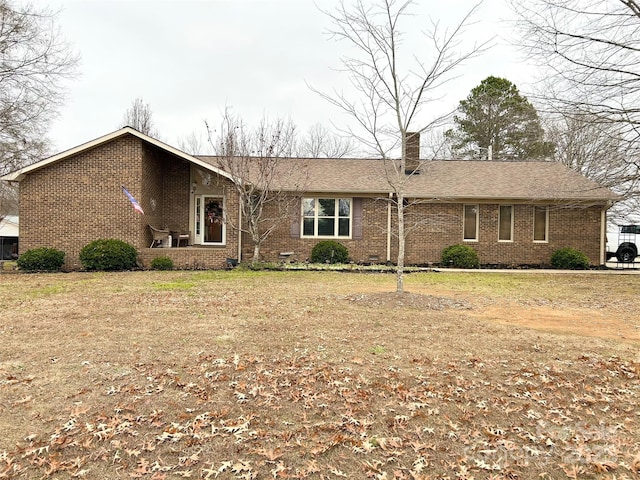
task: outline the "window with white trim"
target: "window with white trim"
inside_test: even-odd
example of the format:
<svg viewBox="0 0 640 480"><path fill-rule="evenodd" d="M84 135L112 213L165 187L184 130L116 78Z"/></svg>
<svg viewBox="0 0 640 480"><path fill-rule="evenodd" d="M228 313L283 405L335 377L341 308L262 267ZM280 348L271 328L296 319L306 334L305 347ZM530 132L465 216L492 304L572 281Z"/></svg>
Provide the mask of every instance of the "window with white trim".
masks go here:
<svg viewBox="0 0 640 480"><path fill-rule="evenodd" d="M463 241L478 241L479 217L479 205L464 205L463 232Z"/></svg>
<svg viewBox="0 0 640 480"><path fill-rule="evenodd" d="M302 203L302 213L303 217L302 236L305 237L347 238L351 237L352 217L352 198L303 198Z"/></svg>
<svg viewBox="0 0 640 480"><path fill-rule="evenodd" d="M498 242L513 242L514 221L513 210L513 206L509 205L500 205L499 208L499 220L498 224L499 228L498 235Z"/></svg>
<svg viewBox="0 0 640 480"><path fill-rule="evenodd" d="M534 217L533 222L534 226L533 239L534 242L548 242L548 216L549 212L547 206L534 206Z"/></svg>

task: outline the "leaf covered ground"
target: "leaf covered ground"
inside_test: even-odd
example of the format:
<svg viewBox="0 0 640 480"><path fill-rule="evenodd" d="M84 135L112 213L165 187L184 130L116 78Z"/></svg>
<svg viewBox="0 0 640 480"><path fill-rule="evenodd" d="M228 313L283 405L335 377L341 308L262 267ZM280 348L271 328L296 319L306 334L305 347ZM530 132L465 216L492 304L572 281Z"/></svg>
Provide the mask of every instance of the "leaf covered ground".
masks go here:
<svg viewBox="0 0 640 480"><path fill-rule="evenodd" d="M0 276L0 288L13 293L0 300L0 478L239 478L507 479L548 478L640 478L640 347L637 293L640 277L587 274L418 274L407 277L407 295L393 294L393 276L304 272L155 272Z"/></svg>

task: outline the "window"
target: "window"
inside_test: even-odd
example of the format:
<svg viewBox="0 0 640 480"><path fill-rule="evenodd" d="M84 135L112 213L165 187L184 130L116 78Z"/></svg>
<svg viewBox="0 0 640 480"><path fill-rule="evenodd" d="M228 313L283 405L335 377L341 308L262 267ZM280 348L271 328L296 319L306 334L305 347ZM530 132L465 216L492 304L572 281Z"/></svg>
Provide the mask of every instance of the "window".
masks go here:
<svg viewBox="0 0 640 480"><path fill-rule="evenodd" d="M621 227L621 233L636 234L640 234L640 225L626 225Z"/></svg>
<svg viewBox="0 0 640 480"><path fill-rule="evenodd" d="M548 242L548 207L545 206L541 207L536 206L534 209L534 242Z"/></svg>
<svg viewBox="0 0 640 480"><path fill-rule="evenodd" d="M303 230L302 235L305 237L351 237L351 232L352 200L343 198L304 198L302 202L303 216Z"/></svg>
<svg viewBox="0 0 640 480"><path fill-rule="evenodd" d="M478 223L479 205L464 205L463 235L464 241L478 241Z"/></svg>
<svg viewBox="0 0 640 480"><path fill-rule="evenodd" d="M195 223L195 234L196 236L200 236L201 232L200 228L201 226L200 220L201 214L201 198L199 195L196 199Z"/></svg>
<svg viewBox="0 0 640 480"><path fill-rule="evenodd" d="M503 205L499 207L499 236L498 240L501 242L513 242L513 228L514 224L513 213L513 206L507 205Z"/></svg>

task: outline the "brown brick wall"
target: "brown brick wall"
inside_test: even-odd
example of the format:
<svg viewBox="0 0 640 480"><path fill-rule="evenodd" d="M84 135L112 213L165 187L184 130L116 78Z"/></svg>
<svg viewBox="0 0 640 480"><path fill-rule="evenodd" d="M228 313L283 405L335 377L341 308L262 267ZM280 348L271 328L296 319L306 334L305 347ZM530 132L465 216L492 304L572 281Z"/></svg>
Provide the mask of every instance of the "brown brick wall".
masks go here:
<svg viewBox="0 0 640 480"><path fill-rule="evenodd" d="M477 251L482 264L489 264L513 266L522 265L548 265L552 252L563 247L574 247L585 253L592 265L600 265L600 235L602 205L587 208L549 207L549 237L547 243L533 243L533 205L514 204L514 242L498 242L498 204L479 204L479 237L477 242L463 242L462 203L445 204L423 204L410 206L406 212L406 224L410 231L407 237L405 263L419 265L438 263L443 249L450 245L465 243ZM363 198L363 232L362 239L337 240L347 247L353 262L368 263L371 256L378 256L381 262L386 261L387 223L387 205L385 201L372 198ZM262 248L262 260L277 261L280 252L294 252L294 260L303 261L309 258L313 247L321 239L295 238L291 236L291 221L286 222L269 237ZM243 238L243 257L246 261L252 257L253 247L246 234ZM391 261L395 263L397 256L397 239L394 234L391 241ZM392 207L392 219L396 217L395 207Z"/></svg>
<svg viewBox="0 0 640 480"><path fill-rule="evenodd" d="M188 162L167 153L155 147L144 144L143 150L143 191L149 207L145 212L147 222L157 228L169 228L189 232L190 185L190 166ZM151 235L147 228L146 235L148 241L147 246L151 243Z"/></svg>
<svg viewBox="0 0 640 480"><path fill-rule="evenodd" d="M368 262L370 256L378 256L383 263L386 259L386 244L387 206L386 202L372 198L362 198L362 239L339 239L338 241L347 247L353 261L361 263ZM263 260L272 261L277 261L281 252L294 252L293 258L299 261L304 261L310 258L312 249L319 240L315 238L303 238L291 236L291 222L299 222L295 217L283 222L268 238L261 249L261 256ZM253 255L253 246L248 236L243 235L243 260L250 260Z"/></svg>
<svg viewBox="0 0 640 480"><path fill-rule="evenodd" d="M188 163L133 136L127 135L43 168L28 175L20 184L21 226L20 239L22 252L39 247L53 247L65 252L65 270L80 269L79 252L84 245L96 239L111 238L121 239L133 245L140 252L140 258L146 267L155 256L170 254L178 266L192 268L218 268L224 266L227 257L237 258L237 231L229 226L227 230L227 245L223 247L210 247L198 249L148 249L152 237L147 225L175 227L189 231L190 185L190 167ZM238 205L236 196L232 189L226 187L227 195L226 203L228 214L237 219ZM138 214L120 188L123 184L144 209L145 215Z"/></svg>
<svg viewBox="0 0 640 480"><path fill-rule="evenodd" d="M139 258L145 268L149 268L153 259L157 257L166 256L172 259L175 268L180 269L218 269L225 268L227 258L236 258L237 255L231 246L221 247L199 247L195 246L186 248L150 248L142 249L139 254Z"/></svg>
<svg viewBox="0 0 640 480"><path fill-rule="evenodd" d="M572 247L580 250L588 256L591 265L600 265L601 205L587 208L549 206L548 243L533 242L533 206L526 204L514 204L514 235L513 242L498 242L498 204L479 204L479 228L478 241L464 242L462 236L462 224L463 204L438 204L434 205L421 205L411 208L420 211L420 216L433 219L415 228L408 236L406 262L410 264L420 264L439 262L442 250L447 246L460 243L467 244L476 250L482 264L510 265L548 265L553 252L559 248ZM442 217L437 216L444 213Z"/></svg>
<svg viewBox="0 0 640 480"><path fill-rule="evenodd" d="M227 218L226 245L196 248L148 249L152 239L147 224L193 230L189 222L191 195L190 164L129 134L31 173L20 184L20 251L43 246L58 248L66 253L65 269L80 269L78 257L81 248L92 240L103 238L118 238L135 246L145 267L157 256L167 255L173 258L176 266L184 268L218 268L224 266L226 258L237 258L238 231L234 228L238 214L238 197L228 179L217 178L218 185L225 193ZM478 242L467 242L478 252L481 263L507 265L548 264L553 250L569 246L583 251L594 266L600 263L601 206L586 208L549 207L549 243L533 243L533 206L525 204L514 204L515 233L513 243L497 242L498 204L480 204L480 231ZM442 248L462 241L462 203L413 205L407 212L407 226L412 228L407 241L406 264L439 263ZM374 255L382 262L386 261L387 241L387 202L371 197L362 199L362 238L340 241L348 248L353 261L366 264ZM292 235L291 224L300 220L294 215L279 226L262 246L263 260L278 260L280 252L294 252L293 258L302 261L309 259L313 246L320 240ZM136 213L120 188L125 186L140 203L146 215ZM243 260L250 259L254 248L245 234L243 240ZM397 240L392 236L391 261L396 262Z"/></svg>
<svg viewBox="0 0 640 480"><path fill-rule="evenodd" d="M125 186L146 211L149 206L141 195L140 183L142 176L142 145L140 140L131 136L126 136L45 167L28 175L20 184L20 247L22 252L37 247L53 247L66 252L66 269L80 269L78 257L81 248L92 240L103 238L115 238L127 241L137 247L142 246L143 232L146 222L143 216L134 211L129 201L122 191L121 184Z"/></svg>

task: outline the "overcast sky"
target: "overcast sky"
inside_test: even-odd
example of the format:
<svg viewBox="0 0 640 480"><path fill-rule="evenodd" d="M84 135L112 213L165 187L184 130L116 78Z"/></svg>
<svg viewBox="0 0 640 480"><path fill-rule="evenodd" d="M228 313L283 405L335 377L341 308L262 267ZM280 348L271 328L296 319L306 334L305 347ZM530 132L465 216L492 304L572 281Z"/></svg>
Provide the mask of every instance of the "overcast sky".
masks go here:
<svg viewBox="0 0 640 480"><path fill-rule="evenodd" d="M150 105L160 138L173 146L192 132L204 133L204 119L215 125L226 106L248 123L255 123L265 114L270 117L287 116L303 130L316 123L344 125L350 119L312 91L308 85L327 91L345 88L347 77L337 71L346 46L328 37L329 22L316 5L329 10L337 4L335 0L244 0L162 1L154 0L60 0L45 2L54 10L59 10L58 23L63 34L81 56L78 78L68 83L66 102L50 131L56 151L65 150L120 128L125 111L138 96ZM456 70L458 77L437 94L443 98L434 104L434 110L450 110L487 76L492 75L508 78L524 91L533 73L520 62L520 55L505 39L511 36L507 0L485 0L475 18L476 22L466 38L468 46L475 40L482 41L496 35L495 46L481 57ZM412 33L422 26L426 29L429 17L444 27L455 25L474 4L471 0L418 0L413 10L415 17L407 21ZM411 48L414 35L407 35L407 47ZM424 49L416 43L415 51L419 56Z"/></svg>

